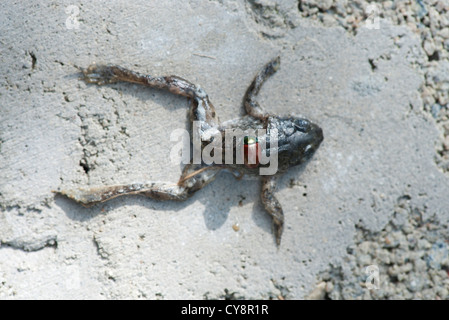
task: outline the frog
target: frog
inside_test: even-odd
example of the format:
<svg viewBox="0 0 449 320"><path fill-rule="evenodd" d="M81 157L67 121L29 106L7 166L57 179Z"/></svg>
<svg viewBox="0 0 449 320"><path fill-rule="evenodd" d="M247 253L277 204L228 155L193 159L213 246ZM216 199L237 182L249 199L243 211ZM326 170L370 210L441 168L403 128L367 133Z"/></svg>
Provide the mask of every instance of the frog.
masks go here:
<svg viewBox="0 0 449 320"><path fill-rule="evenodd" d="M168 91L176 95L186 97L189 103L189 116L192 134L197 134L201 139L198 148L203 150L212 142L222 147L221 152L231 150L233 161L243 143L244 162L234 161L223 163L201 161L186 163L177 183L151 181L143 183L139 182L117 185L79 187L74 189L59 189L55 192L67 197L86 207L92 206L120 196L131 195L142 195L158 201L184 201L212 182L221 171L231 172L236 178L251 177L261 181L260 198L264 208L271 218L274 237L277 246L280 247L284 226L284 214L283 209L275 194L279 177L293 167L308 163L323 141L323 131L321 127L304 117L291 115L281 116L267 112L260 105L256 99L265 81L276 73L280 66L280 56L277 56L264 65L254 77L243 98L244 116L221 123L208 95L202 87L178 76L154 76L137 72L114 64L92 64L86 68L79 68L81 77L87 84L104 85L120 82L137 84ZM225 133L230 129L242 129L244 138L227 145L225 139L214 136L211 132ZM261 174L261 170L270 165L259 160L263 154L277 157L277 169L269 174ZM262 130L261 136L245 135L247 131Z"/></svg>

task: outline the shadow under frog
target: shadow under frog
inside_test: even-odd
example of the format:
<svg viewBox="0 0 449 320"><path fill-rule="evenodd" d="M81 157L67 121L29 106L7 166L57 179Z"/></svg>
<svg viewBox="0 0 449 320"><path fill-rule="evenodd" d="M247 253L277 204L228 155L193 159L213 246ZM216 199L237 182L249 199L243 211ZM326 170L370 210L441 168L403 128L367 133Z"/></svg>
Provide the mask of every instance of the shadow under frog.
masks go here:
<svg viewBox="0 0 449 320"><path fill-rule="evenodd" d="M284 226L283 208L275 196L277 178L292 167L305 164L313 155L323 141L323 132L319 126L304 118L289 116L278 116L266 112L261 108L256 99L264 81L276 72L280 65L280 58L276 57L263 67L256 76L247 90L243 100L246 115L237 119L221 123L207 94L202 88L176 76L155 77L138 73L115 65L93 65L81 70L85 82L100 85L118 82L126 82L135 83L159 89L164 89L174 94L187 97L190 103L189 114L192 129L192 136L199 135L201 143L200 147L203 151L212 144L217 145L217 140L210 134L211 130L223 133L228 129L255 130L264 130L265 135L260 138L265 142L261 148L254 137L247 136L245 142L251 149L246 149L245 160L252 154L253 161L218 163L193 162L185 165L178 183L160 182L134 183L122 185L91 187L68 190L64 189L55 191L87 207L124 195L139 194L158 200L186 201L195 193L213 181L221 171L229 171L239 178L246 177L259 177L262 181L261 199L266 212L271 216L276 242L279 247ZM275 174L263 175L262 170L270 166L270 163L263 163L257 160L260 153L271 155L276 154L277 165ZM206 223L210 229L215 229L224 223L226 216L222 219L213 218L214 223L208 224L211 211L206 210L205 215ZM220 139L222 153L230 147L225 144L225 139ZM151 204L152 208L158 207L163 210L164 204ZM269 139L274 131L276 135L276 143ZM209 196L204 198L207 206L211 198ZM234 159L237 147L233 145ZM176 209L170 205L170 210Z"/></svg>

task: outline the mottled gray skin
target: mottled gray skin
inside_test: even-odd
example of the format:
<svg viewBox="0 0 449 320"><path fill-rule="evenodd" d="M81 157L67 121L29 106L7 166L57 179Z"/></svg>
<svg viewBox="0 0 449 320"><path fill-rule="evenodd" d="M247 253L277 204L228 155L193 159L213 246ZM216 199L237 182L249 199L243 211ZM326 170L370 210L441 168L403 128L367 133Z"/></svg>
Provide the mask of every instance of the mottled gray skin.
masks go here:
<svg viewBox="0 0 449 320"><path fill-rule="evenodd" d="M244 98L244 105L247 116L220 124L214 107L203 89L178 76L156 77L144 75L114 65L92 65L82 71L84 82L102 85L121 81L136 83L156 88L167 90L175 94L184 96L190 99L190 120L199 122L199 126L192 126L192 130L197 130L202 142L202 148L210 143L213 139L210 134L211 130L217 130L222 133L223 138L222 142L223 160L226 148L224 137L225 130L230 129L252 130L265 129L265 135L257 138L266 141L265 147L260 151L268 155L276 154L278 158L278 168L274 175L261 176L262 182L261 200L266 210L272 217L277 246L280 245L284 221L284 217L281 205L274 195L276 187L276 178L290 168L309 160L318 148L323 139L322 129L305 118L291 117L281 117L264 112L255 99L262 85L267 78L276 72L280 65L280 58L277 57L264 66L256 76L247 91ZM158 200L172 200L183 201L213 181L218 173L223 169L227 169L234 173L238 173L239 179L245 175L259 175L259 168L270 164L214 164L208 165L203 164L187 164L177 184L155 182L85 188L73 190L63 190L58 192L86 206L90 206L122 195L139 194ZM270 133L274 128L278 132L276 149L270 145ZM232 151L235 157L237 142Z"/></svg>

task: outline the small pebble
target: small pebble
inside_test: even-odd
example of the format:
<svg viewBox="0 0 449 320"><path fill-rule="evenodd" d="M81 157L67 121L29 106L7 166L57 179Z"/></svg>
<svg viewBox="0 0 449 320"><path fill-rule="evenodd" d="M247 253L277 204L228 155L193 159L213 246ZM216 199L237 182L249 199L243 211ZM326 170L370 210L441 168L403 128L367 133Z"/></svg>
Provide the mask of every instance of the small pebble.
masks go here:
<svg viewBox="0 0 449 320"><path fill-rule="evenodd" d="M438 118L438 116L442 107L438 104L436 103L432 105L431 109L431 113L434 118Z"/></svg>
<svg viewBox="0 0 449 320"><path fill-rule="evenodd" d="M428 56L432 56L434 54L436 47L435 49L435 44L433 40L434 39L426 39L423 47L425 51Z"/></svg>

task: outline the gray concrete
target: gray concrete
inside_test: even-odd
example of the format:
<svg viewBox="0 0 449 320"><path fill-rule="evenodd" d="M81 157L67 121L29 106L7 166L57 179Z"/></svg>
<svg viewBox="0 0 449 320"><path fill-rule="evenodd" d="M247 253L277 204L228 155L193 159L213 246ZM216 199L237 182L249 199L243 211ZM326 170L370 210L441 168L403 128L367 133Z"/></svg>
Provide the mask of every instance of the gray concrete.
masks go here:
<svg viewBox="0 0 449 320"><path fill-rule="evenodd" d="M342 264L347 247L354 243L355 223L371 230L379 230L391 219L395 206L404 195L410 197L411 206L424 209L426 216L436 215L441 221L449 221L449 180L435 165L435 145L438 135L433 119L423 112L419 90L424 78L414 66L426 59L419 38L404 27L396 27L381 19L379 30L361 27L355 36L338 27L322 27L300 16L295 1L283 1L277 8L268 1L240 1L224 4L219 1L166 1L110 2L51 2L1 3L0 11L0 298L99 298L196 299L221 297L226 289L246 298L304 298L313 288L318 274L331 264ZM75 66L86 66L93 62L113 63L156 75L176 74L202 86L208 93L222 121L242 114L241 99L252 78L262 65L277 54L281 55L281 70L264 85L259 101L266 109L279 114L302 114L318 123L324 130L325 140L313 160L304 168L293 169L281 179L278 196L287 218L281 247L277 249L271 230L271 222L259 202L259 184L255 181L237 181L226 173L185 203L160 203L141 197L123 197L88 209L50 192L60 187L113 184L152 180L177 181L181 167L167 162L170 152L169 132L186 126L187 100L166 93L133 85L88 86L79 80ZM78 29L65 11L70 4L79 7ZM91 168L86 175L80 161Z"/></svg>

